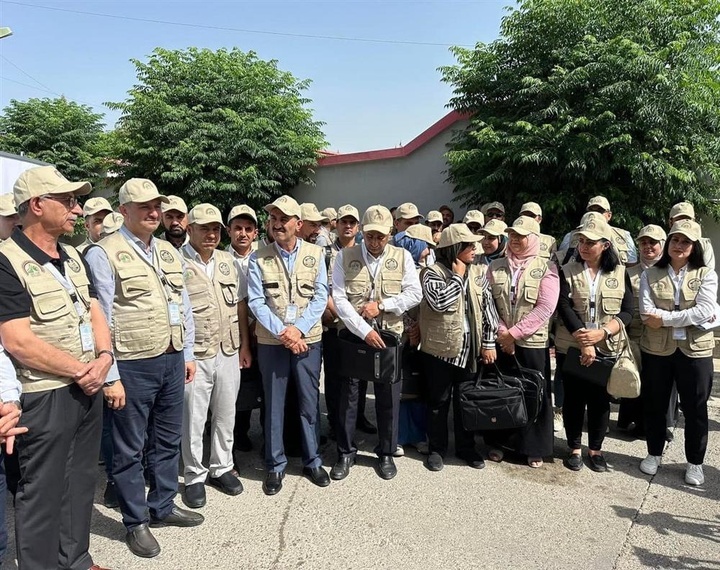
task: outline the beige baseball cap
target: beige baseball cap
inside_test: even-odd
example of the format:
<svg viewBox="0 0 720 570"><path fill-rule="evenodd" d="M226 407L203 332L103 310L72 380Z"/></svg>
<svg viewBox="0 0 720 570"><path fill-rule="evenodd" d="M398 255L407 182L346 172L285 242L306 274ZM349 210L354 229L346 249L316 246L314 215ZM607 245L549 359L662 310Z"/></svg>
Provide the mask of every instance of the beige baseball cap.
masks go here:
<svg viewBox="0 0 720 570"><path fill-rule="evenodd" d="M392 231L393 223L393 218L390 212L385 206L379 205L375 205L368 208L365 212L362 219L362 228L363 232L375 231L387 235Z"/></svg>
<svg viewBox="0 0 720 570"><path fill-rule="evenodd" d="M427 243L429 247L434 248L437 246L433 238L432 231L428 226L421 224L415 224L409 227L405 232L406 236L416 239L421 240Z"/></svg>
<svg viewBox="0 0 720 570"><path fill-rule="evenodd" d="M455 223L451 224L443 230L437 247L441 248L463 243L476 242L482 240L482 236L472 233L465 223Z"/></svg>
<svg viewBox="0 0 720 570"><path fill-rule="evenodd" d="M424 217L420 214L416 205L408 202L409 203L404 203L398 206L394 213L394 219L408 219L419 218L424 219Z"/></svg>
<svg viewBox="0 0 720 570"><path fill-rule="evenodd" d="M485 225L485 218L483 213L478 210L469 210L466 214L462 222L466 224L473 223L478 223L481 225Z"/></svg>
<svg viewBox="0 0 720 570"><path fill-rule="evenodd" d="M483 205L481 208L481 211L485 216L489 210L493 209L501 211L504 215L505 211L505 207L501 202L497 201L493 201Z"/></svg>
<svg viewBox="0 0 720 570"><path fill-rule="evenodd" d="M191 209L188 215L188 224L203 224L218 223L223 225L223 219L220 210L216 207L208 203L201 203Z"/></svg>
<svg viewBox="0 0 720 570"><path fill-rule="evenodd" d="M542 209L540 205L536 202L527 202L522 205L520 209L521 216L523 213L528 212L536 216L542 216Z"/></svg>
<svg viewBox="0 0 720 570"><path fill-rule="evenodd" d="M155 184L151 181L147 179L137 178L133 178L124 183L119 190L119 202L121 206L128 203L142 203L151 201L159 198L162 202L166 204L170 201L168 197L160 194Z"/></svg>
<svg viewBox="0 0 720 570"><path fill-rule="evenodd" d="M77 196L87 195L93 190L90 182L70 182L53 166L41 166L29 169L20 174L13 187L14 201L17 206L33 198L49 194L58 194L73 193Z"/></svg>
<svg viewBox="0 0 720 570"><path fill-rule="evenodd" d="M607 222L604 216L597 212L586 212L581 218L580 222L576 229L578 229L586 223L590 221L603 222Z"/></svg>
<svg viewBox="0 0 720 570"><path fill-rule="evenodd" d="M438 222L442 223L443 221L443 217L441 212L437 210L431 210L433 211L429 211L426 217L426 222L430 223L431 222Z"/></svg>
<svg viewBox="0 0 720 570"><path fill-rule="evenodd" d="M702 236L701 226L696 221L684 219L675 223L668 233L668 236L679 233L685 236L689 239L694 242L698 241Z"/></svg>
<svg viewBox="0 0 720 570"><path fill-rule="evenodd" d="M657 225L650 224L642 228L636 238L637 241L645 237L648 237L656 241L664 241L667 237L665 232L663 228Z"/></svg>
<svg viewBox="0 0 720 570"><path fill-rule="evenodd" d="M327 207L321 211L321 213L324 219L324 221L331 221L337 219L337 212L335 209L331 207Z"/></svg>
<svg viewBox="0 0 720 570"><path fill-rule="evenodd" d="M108 200L102 197L93 197L86 201L83 207L83 216L85 217L93 215L99 212L106 211L112 212L113 208Z"/></svg>
<svg viewBox="0 0 720 570"><path fill-rule="evenodd" d="M525 216L520 216L513 222L512 226L508 227L507 231L512 231L521 235L526 236L531 234L538 235L540 234L540 227L538 223L535 219Z"/></svg>
<svg viewBox="0 0 720 570"><path fill-rule="evenodd" d="M283 195L264 207L265 211L269 213L275 208L277 208L284 214L288 216L293 216L301 219L301 210L300 206L295 199L288 195Z"/></svg>
<svg viewBox="0 0 720 570"><path fill-rule="evenodd" d="M588 209L594 206L599 206L605 211L611 211L610 205L608 200L603 196L595 196L589 200L586 209Z"/></svg>
<svg viewBox="0 0 720 570"><path fill-rule="evenodd" d="M338 221L344 217L350 216L359 222L360 220L360 216L358 210L353 205L347 204L340 207L337 212L337 217Z"/></svg>
<svg viewBox="0 0 720 570"><path fill-rule="evenodd" d="M480 232L495 236L500 236L505 234L507 228L507 224L500 220L495 219L491 219L481 228Z"/></svg>
<svg viewBox="0 0 720 570"><path fill-rule="evenodd" d="M163 203L161 206L161 210L163 213L167 212L171 210L175 210L185 214L189 212L186 204L184 200L180 197L175 195L168 195L167 197L169 201L168 203Z"/></svg>
<svg viewBox="0 0 720 570"><path fill-rule="evenodd" d="M256 213L253 208L247 205L238 205L233 207L228 215L227 221L228 225L235 218L239 216L246 216L251 218L257 226L257 217Z"/></svg>
<svg viewBox="0 0 720 570"><path fill-rule="evenodd" d="M304 221L317 222L321 222L326 220L325 216L319 212L315 204L311 203L304 203L300 205L301 214L300 218Z"/></svg>
<svg viewBox="0 0 720 570"><path fill-rule="evenodd" d="M120 229L124 222L124 218L121 213L115 212L111 212L104 217L102 225L101 236L103 237L114 233Z"/></svg>
<svg viewBox="0 0 720 570"><path fill-rule="evenodd" d="M575 231L576 235L582 235L591 240L596 241L603 239L611 241L612 236L610 227L604 219L602 221L593 219L585 222Z"/></svg>
<svg viewBox="0 0 720 570"><path fill-rule="evenodd" d="M692 220L696 219L695 218L695 213L693 204L686 202L681 202L674 205L670 210L669 219L673 220L677 217L681 216L685 216Z"/></svg>
<svg viewBox="0 0 720 570"><path fill-rule="evenodd" d="M11 192L7 194L0 195L0 216L6 217L16 215L17 211L15 207L14 196Z"/></svg>

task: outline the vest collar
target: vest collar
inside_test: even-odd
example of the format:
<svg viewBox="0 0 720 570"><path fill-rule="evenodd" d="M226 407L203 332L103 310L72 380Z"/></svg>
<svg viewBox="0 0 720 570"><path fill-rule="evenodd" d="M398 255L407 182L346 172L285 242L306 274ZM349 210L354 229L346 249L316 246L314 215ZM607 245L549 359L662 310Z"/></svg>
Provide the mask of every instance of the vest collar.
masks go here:
<svg viewBox="0 0 720 570"><path fill-rule="evenodd" d="M50 262L61 268L65 261L69 259L67 252L57 243L58 258L51 257L44 252L25 235L20 228L15 228L10 238L26 253L35 261L40 265ZM60 270L64 273L64 269Z"/></svg>

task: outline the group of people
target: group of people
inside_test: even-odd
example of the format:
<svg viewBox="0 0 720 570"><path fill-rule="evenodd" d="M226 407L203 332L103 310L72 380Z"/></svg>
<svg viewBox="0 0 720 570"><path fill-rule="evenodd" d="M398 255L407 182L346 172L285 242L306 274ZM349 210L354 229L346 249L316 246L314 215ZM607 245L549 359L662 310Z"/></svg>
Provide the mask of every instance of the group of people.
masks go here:
<svg viewBox="0 0 720 570"><path fill-rule="evenodd" d="M538 469L553 452L555 411L561 409L569 450L564 464L573 471L582 468L582 429L587 413L589 468L599 472L608 470L602 451L611 406L608 393L565 365L569 358L586 367L621 350L625 329L642 354L642 397L621 402L625 424L644 427L649 455L638 466L651 475L659 469L668 425L678 398L686 420L686 483L700 486L708 431L707 403L711 387L717 284L712 247L702 235L691 204L681 203L671 209L667 233L656 225L645 226L634 241L628 232L612 227L610 205L602 195L591 199L579 225L560 242L541 233L542 209L537 203L524 204L516 220L506 223L503 203L492 202L456 221L448 205L422 216L414 204L369 207L362 215L352 204L323 210L283 194L265 207L266 224L249 205L236 205L225 218L216 206L204 202L189 209L180 197L163 195L150 179L129 179L118 191L119 212L104 198L77 199L92 192L89 182L70 182L52 166L27 169L15 183L12 201L0 200L0 419L8 479L14 476L17 555L20 569L100 569L87 552L98 455L104 460L107 477L104 504L120 508L128 547L137 557L155 557L161 549L150 528L202 525L207 484L230 496L244 491L234 465L241 452L253 448L248 433L253 409L260 406L266 474L262 487L267 496L281 492L291 446L302 457L303 475L320 488L350 476L358 451L356 429L376 434L377 474L386 481L397 474L395 459L409 442L425 453L429 471L442 471L449 447L449 410L453 406L455 455L475 470L486 466L474 433L461 423L459 387L489 368L528 368L540 373L546 386L537 418L525 428L482 432L492 462L511 452ZM411 366L401 382L373 384L377 427L364 416L367 383L341 371L341 340L351 334L377 350L385 347L383 331L402 337ZM321 458L320 387L322 368L330 438L336 442L336 457L328 473ZM82 215L88 238L78 249L60 242ZM179 458L183 467L185 509L177 505ZM550 374L550 349L554 344L557 366L553 383ZM203 462L205 436L209 442L209 462ZM231 244L219 249L225 231Z"/></svg>

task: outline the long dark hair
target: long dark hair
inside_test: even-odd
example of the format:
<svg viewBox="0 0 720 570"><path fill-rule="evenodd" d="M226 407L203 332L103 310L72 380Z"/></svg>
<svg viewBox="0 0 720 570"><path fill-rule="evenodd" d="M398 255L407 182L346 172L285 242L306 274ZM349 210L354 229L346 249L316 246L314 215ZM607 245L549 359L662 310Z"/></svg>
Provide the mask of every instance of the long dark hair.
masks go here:
<svg viewBox="0 0 720 570"><path fill-rule="evenodd" d="M698 241L693 242L692 250L688 258L688 264L691 269L698 269L705 266L703 249L698 239ZM669 253L669 247L672 236L669 236L665 244L662 255L659 261L656 262L655 266L662 268L667 268L671 260Z"/></svg>
<svg viewBox="0 0 720 570"><path fill-rule="evenodd" d="M606 273L614 271L620 261L619 257L612 243L603 239L602 242L611 244L610 246L604 249L601 254L599 265L600 270ZM574 256L574 260L582 264L584 261L581 256L578 248Z"/></svg>
<svg viewBox="0 0 720 570"><path fill-rule="evenodd" d="M463 242L461 243L439 248L436 249L436 262L441 264L451 270L453 264L457 259L460 252L475 244L468 242Z"/></svg>

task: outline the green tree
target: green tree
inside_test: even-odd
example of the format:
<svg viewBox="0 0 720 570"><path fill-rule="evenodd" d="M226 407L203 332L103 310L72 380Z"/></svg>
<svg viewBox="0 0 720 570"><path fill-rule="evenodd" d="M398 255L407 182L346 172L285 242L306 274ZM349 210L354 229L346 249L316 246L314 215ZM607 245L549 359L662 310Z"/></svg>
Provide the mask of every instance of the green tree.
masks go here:
<svg viewBox="0 0 720 570"><path fill-rule="evenodd" d="M26 101L11 100L0 116L0 150L17 154L23 153L29 157L44 161L54 165L70 180L89 180L97 184L104 177L107 158L103 153L103 115L94 112L90 107L73 102L61 97L55 99L45 98L41 99L33 98Z"/></svg>
<svg viewBox="0 0 720 570"><path fill-rule="evenodd" d="M251 52L191 48L187 50L156 49L147 62L132 60L137 69L138 83L130 90L128 100L109 106L122 112L119 124L121 171L125 177L146 177L156 182L162 191L183 196L190 205L207 200L225 211L241 201L258 207L301 182L307 182L320 150L325 144L320 123L313 121L311 112L306 106L310 101L302 95L310 83L277 68L277 61L263 61Z"/></svg>
<svg viewBox="0 0 720 570"><path fill-rule="evenodd" d="M720 115L719 34L720 1L710 0L523 0L502 21L500 38L489 44L477 44L474 49L453 48L458 64L442 68L443 80L455 86L451 106L472 116L469 127L457 136L447 154L450 178L463 205L475 205L491 199L503 200L514 212L527 199L542 203L548 228L558 233L575 225L589 197L602 193L611 201L617 224L635 230L645 223L665 221L671 204L684 199L694 202L699 211L717 216L720 211L711 200L718 196L718 119Z"/></svg>

